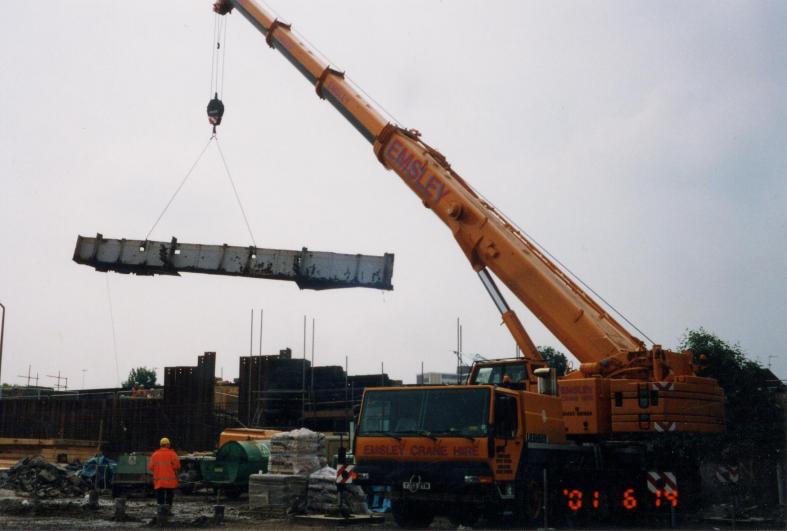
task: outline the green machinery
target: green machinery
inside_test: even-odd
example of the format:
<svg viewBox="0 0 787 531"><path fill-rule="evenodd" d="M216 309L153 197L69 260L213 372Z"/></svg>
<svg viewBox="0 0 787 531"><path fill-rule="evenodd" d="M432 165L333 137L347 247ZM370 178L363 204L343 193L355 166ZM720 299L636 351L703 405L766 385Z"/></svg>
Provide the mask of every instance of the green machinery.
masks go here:
<svg viewBox="0 0 787 531"><path fill-rule="evenodd" d="M234 498L248 490L248 480L250 475L259 472L267 472L270 455L270 441L231 441L226 443L218 450L215 459L205 459L200 462L203 481L215 490L223 493L228 497Z"/></svg>
<svg viewBox="0 0 787 531"><path fill-rule="evenodd" d="M120 455L117 462L117 467L112 482L112 493L113 497L121 496L132 492L136 492L144 495L149 493L153 488L152 475L147 471L148 458L148 454L131 453Z"/></svg>

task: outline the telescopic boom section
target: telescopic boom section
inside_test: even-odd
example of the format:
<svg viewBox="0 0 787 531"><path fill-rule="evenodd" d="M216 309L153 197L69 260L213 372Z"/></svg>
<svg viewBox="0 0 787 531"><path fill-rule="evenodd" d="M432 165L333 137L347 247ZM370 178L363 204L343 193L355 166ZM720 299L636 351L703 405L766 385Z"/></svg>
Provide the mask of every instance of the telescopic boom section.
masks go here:
<svg viewBox="0 0 787 531"><path fill-rule="evenodd" d="M403 129L389 122L345 79L344 74L324 62L290 30L290 25L279 21L253 0L220 0L214 4L214 10L221 14L229 13L234 7L262 32L268 44L283 54L311 83L320 97L327 100L372 144L376 156L384 166L398 174L404 182L451 230L475 271L483 274L488 267L522 301L582 363L599 362L611 357L645 352L645 345L615 320L552 262L499 212L475 193L451 167L444 156L421 140L418 131ZM538 354L516 316L496 301L505 322L527 357L538 359Z"/></svg>

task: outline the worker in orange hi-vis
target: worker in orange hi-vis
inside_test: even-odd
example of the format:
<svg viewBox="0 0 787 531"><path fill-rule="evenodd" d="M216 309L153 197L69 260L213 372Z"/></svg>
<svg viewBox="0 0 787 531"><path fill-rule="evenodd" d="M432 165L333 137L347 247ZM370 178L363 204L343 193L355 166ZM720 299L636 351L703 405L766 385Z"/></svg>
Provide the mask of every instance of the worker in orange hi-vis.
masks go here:
<svg viewBox="0 0 787 531"><path fill-rule="evenodd" d="M178 486L177 472L180 468L180 462L178 456L170 447L170 441L166 436L160 439L160 448L152 454L148 462L148 470L152 472L155 491L159 508L162 509L166 505L168 509L171 509L175 490Z"/></svg>

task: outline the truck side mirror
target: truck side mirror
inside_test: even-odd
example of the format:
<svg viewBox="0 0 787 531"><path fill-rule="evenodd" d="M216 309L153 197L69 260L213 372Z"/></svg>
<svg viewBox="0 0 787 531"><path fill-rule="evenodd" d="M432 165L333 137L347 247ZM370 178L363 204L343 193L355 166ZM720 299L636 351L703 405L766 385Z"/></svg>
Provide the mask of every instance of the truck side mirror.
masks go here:
<svg viewBox="0 0 787 531"><path fill-rule="evenodd" d="M488 457L491 458L495 456L495 425L489 425L489 428L487 440L487 449Z"/></svg>
<svg viewBox="0 0 787 531"><path fill-rule="evenodd" d="M537 379L538 393L540 394L558 396L557 374L555 368L537 368L533 371Z"/></svg>

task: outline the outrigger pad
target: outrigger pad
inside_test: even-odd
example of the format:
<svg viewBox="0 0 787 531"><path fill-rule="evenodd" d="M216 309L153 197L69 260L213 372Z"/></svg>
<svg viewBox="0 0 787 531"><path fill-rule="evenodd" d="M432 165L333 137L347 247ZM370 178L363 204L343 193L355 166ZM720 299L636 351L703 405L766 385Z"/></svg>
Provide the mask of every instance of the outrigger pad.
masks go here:
<svg viewBox="0 0 787 531"><path fill-rule="evenodd" d="M212 245L179 243L175 237L169 242L145 240L108 239L97 233L96 238L78 236L73 260L78 263L94 267L97 271L144 275L178 275L182 272L210 274L293 281L302 289L316 290L361 287L393 291L392 280L394 255L387 253L382 256L311 251L305 248L299 251L223 245Z"/></svg>

